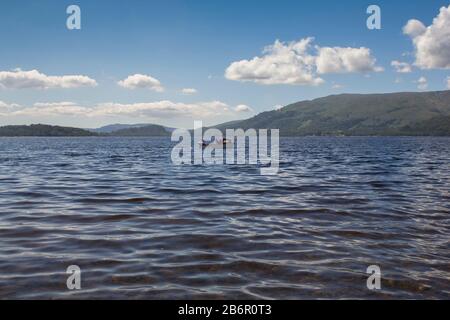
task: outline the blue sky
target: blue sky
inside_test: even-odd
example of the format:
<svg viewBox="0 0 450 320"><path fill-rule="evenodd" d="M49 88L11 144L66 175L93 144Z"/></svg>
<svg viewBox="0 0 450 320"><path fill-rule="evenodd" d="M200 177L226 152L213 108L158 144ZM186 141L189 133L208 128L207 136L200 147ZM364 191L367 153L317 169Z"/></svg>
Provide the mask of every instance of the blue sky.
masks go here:
<svg viewBox="0 0 450 320"><path fill-rule="evenodd" d="M202 119L208 124L248 117L256 113L272 109L276 106L333 94L433 90L445 90L450 72L445 66L417 67L412 65L409 73L398 73L390 63L395 60L413 65L416 59L412 38L401 31L410 19L420 20L426 27L430 26L442 7L450 5L449 1L426 0L420 1L306 1L290 0L272 1L242 0L96 1L26 0L20 1L3 1L0 5L0 106L0 124L26 124L39 122L53 124L92 127L118 122L130 123L151 122L175 126L192 126L193 119ZM258 83L250 62L243 70L236 70L235 79L225 78L225 71L234 62L264 57L263 48L273 44L277 39L287 46L289 42L299 41L308 37L315 37L310 46L350 48L370 48L370 57L376 59L375 66L384 70L325 72L314 75L324 81L318 85L273 80L269 83ZM96 86L52 87L12 85L1 77L10 77L12 72L36 70L47 76L82 75L96 81ZM128 86L120 86L118 82L136 74L144 75L159 81L164 90L154 90L150 87L135 88ZM371 3L380 6L382 15L382 30L369 30L366 26L366 9ZM76 3L81 9L81 30L67 30L66 25L66 7ZM187 88L196 88L196 93L184 94L180 91Z"/></svg>

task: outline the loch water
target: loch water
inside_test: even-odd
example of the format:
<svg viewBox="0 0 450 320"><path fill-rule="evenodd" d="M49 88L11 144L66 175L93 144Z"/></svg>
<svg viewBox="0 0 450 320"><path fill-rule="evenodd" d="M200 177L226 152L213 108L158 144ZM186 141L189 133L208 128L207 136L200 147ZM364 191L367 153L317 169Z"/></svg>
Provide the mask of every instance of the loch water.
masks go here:
<svg viewBox="0 0 450 320"><path fill-rule="evenodd" d="M450 299L450 138L428 137L322 137L280 138L280 169L277 176L263 176L256 165L172 165L170 156L174 143L168 138L132 138L98 137L74 138L0 138L0 299L313 299L317 298L366 299ZM74 264L81 268L81 290L68 290L66 268ZM374 264L381 268L381 290L368 290L366 268Z"/></svg>

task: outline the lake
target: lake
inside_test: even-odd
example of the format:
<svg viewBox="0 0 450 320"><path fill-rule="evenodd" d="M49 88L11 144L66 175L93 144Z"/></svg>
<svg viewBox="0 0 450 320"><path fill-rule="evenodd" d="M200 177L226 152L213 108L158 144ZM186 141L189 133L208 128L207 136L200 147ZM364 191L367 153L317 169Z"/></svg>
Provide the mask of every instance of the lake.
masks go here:
<svg viewBox="0 0 450 320"><path fill-rule="evenodd" d="M325 137L280 138L280 174L273 176L262 176L258 167L253 165L171 165L170 155L173 144L169 138L132 138L89 137L85 138L0 138L0 299L99 299L295 299L340 298L395 299L450 298L450 138L406 137ZM74 264L81 268L81 290L68 290L66 268ZM366 268L375 264L381 268L381 290L368 290Z"/></svg>

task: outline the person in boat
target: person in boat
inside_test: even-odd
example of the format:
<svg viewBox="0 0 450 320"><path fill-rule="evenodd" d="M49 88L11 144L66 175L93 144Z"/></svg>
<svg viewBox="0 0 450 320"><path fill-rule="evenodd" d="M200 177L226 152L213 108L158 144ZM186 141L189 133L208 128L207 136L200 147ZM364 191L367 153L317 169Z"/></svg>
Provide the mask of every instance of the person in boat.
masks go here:
<svg viewBox="0 0 450 320"><path fill-rule="evenodd" d="M230 140L221 138L221 139L216 140L215 143L218 144L225 144L223 145L228 144L231 142Z"/></svg>

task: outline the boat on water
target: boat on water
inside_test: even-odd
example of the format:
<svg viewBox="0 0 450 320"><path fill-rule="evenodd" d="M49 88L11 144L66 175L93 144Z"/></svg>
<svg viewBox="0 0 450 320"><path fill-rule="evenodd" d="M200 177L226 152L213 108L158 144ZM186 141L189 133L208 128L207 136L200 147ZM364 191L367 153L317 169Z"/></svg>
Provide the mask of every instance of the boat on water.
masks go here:
<svg viewBox="0 0 450 320"><path fill-rule="evenodd" d="M205 147L209 145L225 145L232 144L232 141L228 139L220 139L212 142L208 142L203 140L198 143L204 147Z"/></svg>

